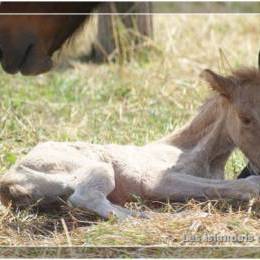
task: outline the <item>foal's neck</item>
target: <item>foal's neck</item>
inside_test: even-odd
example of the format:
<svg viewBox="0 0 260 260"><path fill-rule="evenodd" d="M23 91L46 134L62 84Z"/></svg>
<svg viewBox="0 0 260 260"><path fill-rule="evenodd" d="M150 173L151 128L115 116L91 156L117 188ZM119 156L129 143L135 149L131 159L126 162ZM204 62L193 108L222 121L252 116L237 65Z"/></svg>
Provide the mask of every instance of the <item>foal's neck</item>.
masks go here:
<svg viewBox="0 0 260 260"><path fill-rule="evenodd" d="M160 142L166 143L177 147L190 156L188 160L201 161L204 165L207 164L211 172L217 171L223 169L227 159L234 148L232 141L230 140L226 126L227 120L227 113L229 108L228 104L224 98L220 96L215 96L208 100L201 108L199 112L189 123L179 130L160 140Z"/></svg>

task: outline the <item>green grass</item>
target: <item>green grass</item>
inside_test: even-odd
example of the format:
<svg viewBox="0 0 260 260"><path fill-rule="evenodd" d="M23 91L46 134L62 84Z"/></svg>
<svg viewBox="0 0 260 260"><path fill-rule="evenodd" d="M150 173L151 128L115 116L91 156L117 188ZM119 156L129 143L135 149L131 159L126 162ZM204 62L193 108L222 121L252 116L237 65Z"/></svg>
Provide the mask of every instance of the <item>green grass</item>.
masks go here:
<svg viewBox="0 0 260 260"><path fill-rule="evenodd" d="M0 71L0 173L3 173L29 150L40 141L53 140L68 141L81 140L96 143L117 143L126 144L130 143L140 145L159 138L181 126L192 116L210 93L207 86L197 78L201 70L208 67L217 70L225 70L219 52L221 47L233 68L242 65L255 65L260 41L259 16L238 16L190 15L162 16L158 15L154 17L155 31L155 38L152 42L152 49L149 54L145 51L133 56L130 62L119 65L116 63L95 65L74 63L73 67L65 70L53 71L47 74L35 77L11 76ZM173 218L171 214L163 213L151 220L129 220L123 223L112 221L105 222L94 216L67 211L63 215L59 213L48 213L37 215L33 213L25 212L18 216L14 213L3 211L0 215L0 245L67 245L68 239L61 225L60 218L64 217L69 228L69 235L73 244L78 245L183 245L183 232L191 230L195 218ZM217 234L222 231L227 234L250 232L256 236L259 235L258 212L254 209L252 214L248 205L241 209L231 205L214 209L210 216L204 218L198 217L199 229L194 231L202 234L207 231ZM227 178L234 178L245 165L245 160L240 152L236 150L226 166ZM176 206L166 205L153 209L157 212L173 212L190 206L180 204ZM194 204L191 210L208 211L211 204ZM156 254L163 255L163 250ZM125 250L123 256L129 255Z"/></svg>

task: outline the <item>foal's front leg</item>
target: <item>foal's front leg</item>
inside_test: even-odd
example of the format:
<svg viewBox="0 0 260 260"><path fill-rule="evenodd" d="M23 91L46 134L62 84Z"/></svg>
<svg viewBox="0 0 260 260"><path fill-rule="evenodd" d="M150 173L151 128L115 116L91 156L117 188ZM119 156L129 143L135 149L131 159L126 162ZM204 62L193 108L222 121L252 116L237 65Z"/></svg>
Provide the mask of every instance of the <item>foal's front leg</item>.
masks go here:
<svg viewBox="0 0 260 260"><path fill-rule="evenodd" d="M113 204L106 198L115 188L115 182L114 169L110 164L106 163L95 162L92 166L89 166L85 168L82 168L76 172L77 176L80 176L80 182L76 185L74 193L70 196L68 200L73 206L93 211L99 215L104 218L108 218L112 215L115 215L118 219L123 219L129 216L141 216L141 214Z"/></svg>

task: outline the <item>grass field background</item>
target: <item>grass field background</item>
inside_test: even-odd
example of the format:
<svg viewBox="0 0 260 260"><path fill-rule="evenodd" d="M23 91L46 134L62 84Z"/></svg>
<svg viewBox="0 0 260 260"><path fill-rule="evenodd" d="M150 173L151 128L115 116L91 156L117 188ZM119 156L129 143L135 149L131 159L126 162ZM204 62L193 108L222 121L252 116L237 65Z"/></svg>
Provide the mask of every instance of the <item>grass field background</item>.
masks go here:
<svg viewBox="0 0 260 260"><path fill-rule="evenodd" d="M90 64L75 62L67 69L61 69L35 77L11 76L0 71L0 174L6 170L40 141L54 140L67 141L82 140L95 143L115 143L140 145L159 138L184 124L189 118L195 114L197 109L211 92L198 76L202 69L210 68L223 73L229 73L230 67L235 68L242 66L256 66L260 42L260 16L256 15L154 15L155 39L149 41L149 49L137 51L127 63ZM242 205L211 202L204 203L166 204L156 207L138 200L133 206L139 208L143 207L154 210L154 217L148 220L130 219L118 224L115 220L104 221L91 214L73 210L66 210L62 213L46 213L38 214L27 211L13 213L4 209L0 213L0 245L165 245L191 245L183 241L184 232L200 235L208 234L231 235L244 235L249 234L257 238L260 234L257 205ZM245 165L245 160L238 150L231 157L227 166L227 178L234 178ZM225 242L220 245L259 245L258 239L248 242ZM173 215L178 211L185 211L184 215ZM203 245L217 244L204 241ZM158 251L158 255L163 255L163 251Z"/></svg>

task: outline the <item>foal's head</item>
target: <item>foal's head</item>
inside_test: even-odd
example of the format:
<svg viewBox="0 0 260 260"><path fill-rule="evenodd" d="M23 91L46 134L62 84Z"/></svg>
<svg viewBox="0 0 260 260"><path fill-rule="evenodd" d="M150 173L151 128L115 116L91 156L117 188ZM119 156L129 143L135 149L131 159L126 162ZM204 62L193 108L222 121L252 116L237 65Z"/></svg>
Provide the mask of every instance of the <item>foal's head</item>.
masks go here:
<svg viewBox="0 0 260 260"><path fill-rule="evenodd" d="M210 70L203 71L202 76L210 85L217 92L223 97L223 113L226 113L226 125L229 136L235 145L239 147L248 158L256 170L260 171L260 72L258 69L250 68L245 68L233 72L231 76L221 76Z"/></svg>

